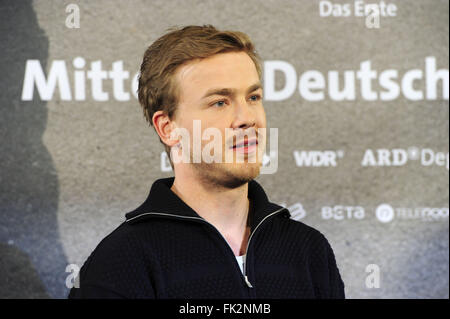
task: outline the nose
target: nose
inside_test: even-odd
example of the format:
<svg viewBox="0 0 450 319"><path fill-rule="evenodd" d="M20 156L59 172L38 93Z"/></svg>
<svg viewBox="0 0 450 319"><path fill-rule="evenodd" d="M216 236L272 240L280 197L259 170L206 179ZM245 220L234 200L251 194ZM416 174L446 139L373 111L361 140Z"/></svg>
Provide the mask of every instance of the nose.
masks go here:
<svg viewBox="0 0 450 319"><path fill-rule="evenodd" d="M235 106L234 119L232 123L232 128L235 129L245 129L253 127L256 125L256 117L255 110L252 110L252 106L248 104L245 100L236 102Z"/></svg>

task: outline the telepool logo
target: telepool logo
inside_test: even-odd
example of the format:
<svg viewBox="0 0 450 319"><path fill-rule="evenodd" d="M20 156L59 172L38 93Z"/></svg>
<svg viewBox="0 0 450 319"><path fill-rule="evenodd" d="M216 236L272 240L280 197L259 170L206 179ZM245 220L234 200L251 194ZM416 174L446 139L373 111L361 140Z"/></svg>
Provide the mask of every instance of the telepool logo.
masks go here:
<svg viewBox="0 0 450 319"><path fill-rule="evenodd" d="M293 152L295 162L297 167L327 167L331 166L336 167L337 165L337 158L344 158L344 151L342 150L332 151L334 150L318 151L299 151L297 150Z"/></svg>
<svg viewBox="0 0 450 319"><path fill-rule="evenodd" d="M426 100L449 99L449 76L448 67L444 69L437 69L436 57L430 56L425 58L425 65L418 68L401 72L395 69L389 69L380 72L372 69L371 60L361 61L359 70L348 70L341 73L335 70L330 70L326 75L317 70L307 70L298 76L294 67L290 62L279 60L270 60L264 61L264 101L283 101L293 97L297 89L300 96L307 101L315 102L330 99L334 101L353 101L359 98L366 101L389 101L397 99L400 95L409 100L415 101ZM24 101L31 101L36 98L33 92L37 91L40 99L47 102L55 98L55 91L59 91L59 98L63 101L85 101L89 99L100 102L106 102L112 99L123 102L129 101L132 97L137 98L138 78L138 71L132 77L130 72L124 69L124 62L120 60L113 62L110 70L104 70L102 60L91 61L89 69L87 60L82 57L75 57L71 63L61 60L48 61L50 66L46 75L39 60L31 59L26 61L21 98ZM285 84L282 88L278 89L276 78ZM105 91L105 87L112 87L112 92ZM360 88L360 95L357 96L357 83ZM381 92L376 91L373 87L381 87ZM276 77L276 73L280 73L281 77ZM86 95L90 91L91 97ZM90 86L90 90L85 89Z"/></svg>
<svg viewBox="0 0 450 319"><path fill-rule="evenodd" d="M382 223L387 223L391 222L394 218L404 220L419 220L427 222L440 221L448 221L449 217L449 207L437 207L433 208L427 207L418 207L414 208L400 207L393 208L390 204L384 203L376 207L375 211L375 215L378 220Z"/></svg>
<svg viewBox="0 0 450 319"><path fill-rule="evenodd" d="M378 206L375 211L375 214L378 220L383 223L387 223L393 220L395 213L393 208L388 204L382 204Z"/></svg>
<svg viewBox="0 0 450 319"><path fill-rule="evenodd" d="M366 149L361 162L361 166L366 167L370 166L374 167L393 166L402 166L407 164L409 160L420 161L421 166L435 166L444 167L449 171L449 152L438 152L428 148L420 149L416 147L411 147L407 149L378 149L374 150L370 149Z"/></svg>

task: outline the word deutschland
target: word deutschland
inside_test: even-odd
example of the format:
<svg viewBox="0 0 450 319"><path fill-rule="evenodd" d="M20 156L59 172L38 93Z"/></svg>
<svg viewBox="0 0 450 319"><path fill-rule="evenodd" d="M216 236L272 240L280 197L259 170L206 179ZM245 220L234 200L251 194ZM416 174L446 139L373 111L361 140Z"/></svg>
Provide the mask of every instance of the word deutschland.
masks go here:
<svg viewBox="0 0 450 319"><path fill-rule="evenodd" d="M389 69L379 72L373 69L370 60L361 62L358 71L349 70L342 72L330 70L326 75L317 70L309 70L298 75L293 65L286 61L272 60L264 62L264 101L281 101L289 99L297 90L301 97L308 101L321 101L327 98L336 101L355 100L357 96L357 82L359 86L360 96L365 101L388 101L397 99L401 95L406 99L415 101L426 100L449 99L449 69L438 69L435 57L430 56L425 58L424 66L403 72L393 69ZM35 88L41 100L48 101L53 99L57 89L61 100L68 101L86 101L89 90L94 101L108 101L113 98L118 101L129 101L132 95L137 99L138 77L138 72L131 79L129 71L124 70L122 61L113 62L110 70L103 70L102 60L90 62L90 68L86 70L87 63L83 57L76 57L72 63L73 68L69 70L65 60L53 60L46 75L39 60L27 60L26 64L21 97L23 101L30 101L34 99ZM284 87L277 89L276 78L284 83ZM105 91L106 87L112 89L112 93ZM284 79L276 77L277 72ZM85 90L89 84L91 89Z"/></svg>

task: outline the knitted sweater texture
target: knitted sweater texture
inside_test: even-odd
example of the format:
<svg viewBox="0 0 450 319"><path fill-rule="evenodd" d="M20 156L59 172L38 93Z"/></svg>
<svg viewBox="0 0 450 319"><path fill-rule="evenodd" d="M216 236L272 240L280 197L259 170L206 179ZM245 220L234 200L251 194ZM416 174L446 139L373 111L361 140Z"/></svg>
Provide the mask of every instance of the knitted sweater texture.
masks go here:
<svg viewBox="0 0 450 319"><path fill-rule="evenodd" d="M324 235L317 230L301 222L291 219L289 210L269 201L262 187L253 179L248 185L248 197L251 203L249 218L251 233L247 247L244 271L241 271L231 248L217 229L200 216L170 189L174 181L174 177L155 180L147 198L142 205L125 215L126 220L101 241L85 262L80 271L79 288L71 288L69 298L95 298L210 299L225 298L240 299L345 298L344 285L337 267L333 250Z"/></svg>

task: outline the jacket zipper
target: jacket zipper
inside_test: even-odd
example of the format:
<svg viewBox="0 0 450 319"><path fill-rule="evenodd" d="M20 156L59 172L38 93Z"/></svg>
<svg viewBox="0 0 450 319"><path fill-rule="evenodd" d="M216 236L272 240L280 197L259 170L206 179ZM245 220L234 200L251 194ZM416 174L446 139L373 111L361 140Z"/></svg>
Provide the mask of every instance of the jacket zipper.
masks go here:
<svg viewBox="0 0 450 319"><path fill-rule="evenodd" d="M249 239L247 243L245 260L244 261L243 273L244 277L246 283L249 288L253 288L252 284L250 282L247 275L247 260L249 248L250 243L253 236L258 228L265 220L281 211L285 210L285 208L282 208L268 215L261 220L250 235Z"/></svg>
<svg viewBox="0 0 450 319"><path fill-rule="evenodd" d="M199 217L193 217L176 215L163 213L150 212L148 213L143 213L127 220L126 221L128 222L135 219L145 215L156 215L186 219L191 219L200 221L207 224L213 228L222 238L228 247L234 257L234 253L230 246L222 234L218 231L216 227L207 221L203 218ZM241 274L246 284L249 288L253 288L253 286L250 282L247 275L247 264L248 250L250 242L254 234L261 224L268 218L272 216L285 209L286 208L282 208L268 215L261 220L250 235L249 239L247 243L246 251L244 261L243 271Z"/></svg>

